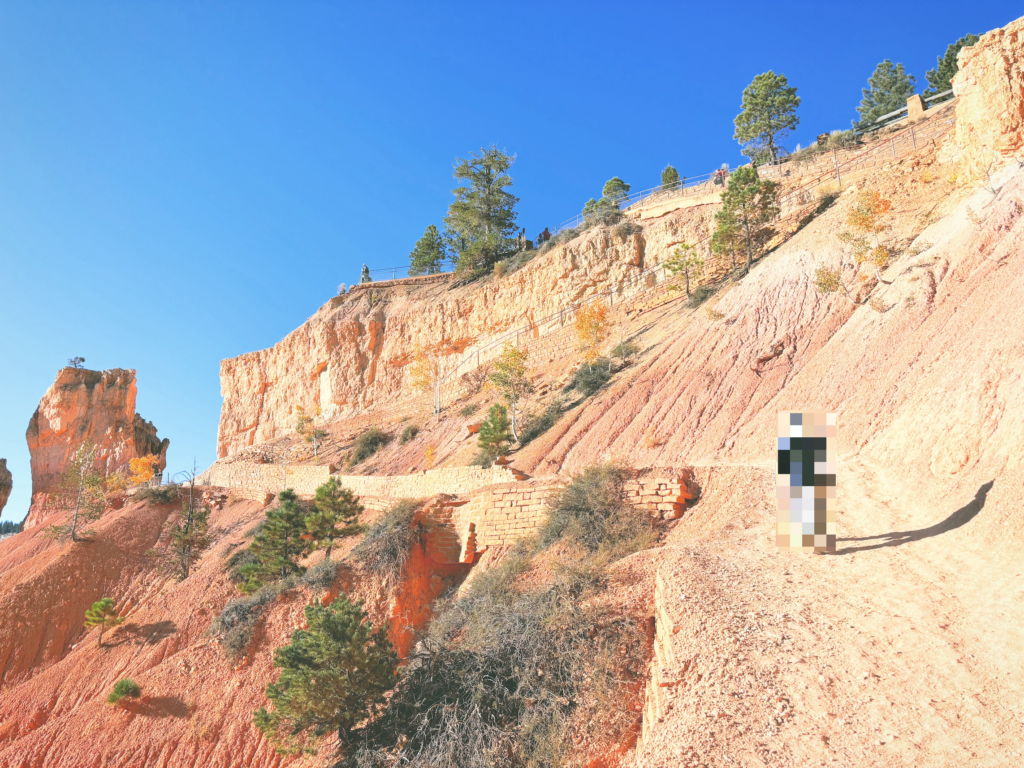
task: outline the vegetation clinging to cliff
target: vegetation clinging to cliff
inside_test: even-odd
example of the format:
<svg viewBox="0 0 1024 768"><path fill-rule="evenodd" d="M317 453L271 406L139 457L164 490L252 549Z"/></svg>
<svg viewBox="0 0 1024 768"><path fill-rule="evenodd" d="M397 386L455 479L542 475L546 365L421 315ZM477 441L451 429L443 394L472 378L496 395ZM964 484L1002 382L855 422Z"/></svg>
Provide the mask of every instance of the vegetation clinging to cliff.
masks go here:
<svg viewBox="0 0 1024 768"><path fill-rule="evenodd" d="M355 466L373 455L392 439L391 435L377 427L371 427L357 437L349 457L349 466Z"/></svg>
<svg viewBox="0 0 1024 768"><path fill-rule="evenodd" d="M365 535L352 552L352 558L367 571L376 575L389 585L396 585L402 577L413 547L422 542L424 533L423 527L413 522L419 503L409 498L401 501L383 514L370 526Z"/></svg>
<svg viewBox="0 0 1024 768"><path fill-rule="evenodd" d="M364 768L400 764L424 768L460 767L481 768L522 768L583 763L588 746L627 739L639 721L630 699L641 694L647 649L642 623L635 617L619 613L597 598L608 586L607 564L617 556L608 538L616 535L615 526L604 524L595 550L579 546L575 531L563 518L587 516L578 510L580 500L591 500L603 511L589 514L604 521L629 508L622 496L621 469L602 468L573 480L569 487L580 486L552 504L553 524L549 545L559 541L567 545L554 568L537 559L543 542L520 542L498 566L475 577L464 597L439 604L424 643L419 646L384 713L352 734L351 745L338 766ZM528 571L537 575L524 581ZM537 579L549 582L538 588Z"/></svg>

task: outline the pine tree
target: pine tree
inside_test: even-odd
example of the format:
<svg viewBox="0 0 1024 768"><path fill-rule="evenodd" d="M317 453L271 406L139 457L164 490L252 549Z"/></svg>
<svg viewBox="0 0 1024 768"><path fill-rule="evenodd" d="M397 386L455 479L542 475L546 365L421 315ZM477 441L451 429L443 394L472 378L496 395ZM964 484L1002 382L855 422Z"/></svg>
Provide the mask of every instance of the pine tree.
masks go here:
<svg viewBox="0 0 1024 768"><path fill-rule="evenodd" d="M517 429L517 411L519 401L534 390L533 384L529 381L527 364L528 352L507 343L494 365L488 381L495 387L507 403L511 416L511 431L515 441L519 441Z"/></svg>
<svg viewBox="0 0 1024 768"><path fill-rule="evenodd" d="M952 89L952 79L958 71L958 62L957 57L959 52L962 48L972 46L978 42L980 36L973 34L968 34L948 46L944 56L937 57L937 68L926 71L926 79L930 86L924 91L923 96L927 98Z"/></svg>
<svg viewBox="0 0 1024 768"><path fill-rule="evenodd" d="M672 256L665 263L666 270L673 275L683 275L685 283L686 296L690 297L690 277L699 277L703 270L704 260L699 256L691 245L683 243L674 250Z"/></svg>
<svg viewBox="0 0 1024 768"><path fill-rule="evenodd" d="M457 255L457 267L461 270L489 269L506 254L515 251L517 231L515 206L519 200L505 189L513 184L507 172L515 159L493 147L473 154L467 159L457 159L453 177L467 184L453 190L456 200L449 208L445 221L449 242Z"/></svg>
<svg viewBox="0 0 1024 768"><path fill-rule="evenodd" d="M856 130L865 130L874 125L878 118L905 107L908 99L913 95L916 81L914 77L906 73L901 63L894 64L888 59L879 64L868 81L869 88L862 89L863 99L857 110L860 115L860 120L853 123Z"/></svg>
<svg viewBox="0 0 1024 768"><path fill-rule="evenodd" d="M363 509L351 490L340 485L337 478L331 477L327 482L317 488L314 501L314 509L305 519L306 529L309 535L308 551L325 548L325 560L329 560L335 540L355 535L363 531L357 520Z"/></svg>
<svg viewBox="0 0 1024 768"><path fill-rule="evenodd" d="M277 745L279 753L297 753L304 749L297 736L311 743L330 733L338 732L340 749L348 745L351 728L372 714L385 701L384 694L397 683L398 657L388 638L386 625L374 630L359 602L353 604L342 595L328 606L317 603L304 608L308 629L293 631L290 644L276 649L273 664L282 670L277 682L268 684L265 694L274 707L273 712L262 707L254 713L254 725Z"/></svg>
<svg viewBox="0 0 1024 768"><path fill-rule="evenodd" d="M267 512L265 521L250 547L250 551L257 558L257 562L247 564L238 570L244 581L240 587L243 592L252 593L265 584L293 573L300 573L305 570L297 563L298 557L307 549L302 537L306 532L306 513L293 490L287 488L278 495L280 506Z"/></svg>
<svg viewBox="0 0 1024 768"><path fill-rule="evenodd" d="M771 224L779 216L778 193L778 184L769 180L760 180L755 167L745 165L730 176L726 190L722 194L723 208L716 215L716 221L724 233L720 240L723 246L732 248L734 253L738 245L746 256L746 264L743 274L747 274L755 257L759 256L764 246L774 234ZM715 240L713 236L711 247L715 248Z"/></svg>
<svg viewBox="0 0 1024 768"><path fill-rule="evenodd" d="M496 458L507 454L509 446L513 440L507 409L503 405L496 403L490 407L487 418L480 425L478 436L478 444L483 455L492 463Z"/></svg>
<svg viewBox="0 0 1024 768"><path fill-rule="evenodd" d="M416 243L410 255L410 264L409 275L437 274L441 272L443 264L447 257L445 241L435 225L431 224L426 229L424 234Z"/></svg>
<svg viewBox="0 0 1024 768"><path fill-rule="evenodd" d="M85 615L84 627L88 630L98 626L100 629L98 641L99 646L102 647L102 637L105 630L117 626L125 620L118 616L113 599L105 597L93 603L90 609L88 609Z"/></svg>
<svg viewBox="0 0 1024 768"><path fill-rule="evenodd" d="M797 88L788 86L786 75L777 75L771 70L758 76L744 89L741 105L742 112L734 119L735 129L734 139L747 145L742 152L756 162L762 154L765 160L773 162L777 159L779 146L778 142L800 123L796 111L802 101L796 94Z"/></svg>
<svg viewBox="0 0 1024 768"><path fill-rule="evenodd" d="M674 189L680 186L680 176L677 170L672 165L667 165L661 173L661 184L663 189Z"/></svg>
<svg viewBox="0 0 1024 768"><path fill-rule="evenodd" d="M613 177L606 182L602 190L603 199L609 202L617 205L627 199L631 186L618 177Z"/></svg>
<svg viewBox="0 0 1024 768"><path fill-rule="evenodd" d="M100 450L90 441L85 441L74 453L65 468L55 490L51 495L48 504L52 508L68 513L67 523L50 526L46 534L60 541L69 539L74 542L80 541L83 534L82 526L98 519L105 511L104 476L96 467Z"/></svg>

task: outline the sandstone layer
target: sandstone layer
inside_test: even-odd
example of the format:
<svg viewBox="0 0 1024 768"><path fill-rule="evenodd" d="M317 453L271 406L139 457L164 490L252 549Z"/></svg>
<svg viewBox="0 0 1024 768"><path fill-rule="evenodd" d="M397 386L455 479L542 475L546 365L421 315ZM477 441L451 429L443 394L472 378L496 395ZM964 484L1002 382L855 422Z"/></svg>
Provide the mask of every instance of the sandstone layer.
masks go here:
<svg viewBox="0 0 1024 768"><path fill-rule="evenodd" d="M331 299L316 315L272 348L221 361L221 394L224 399L218 437L218 456L224 458L243 448L294 432L294 407L321 408L326 422L408 396L412 390L408 366L417 350L440 350L444 366L481 339L540 319L608 288L663 260L678 243L705 239L715 205L703 205L647 223L641 233L616 234L614 230L598 229L539 256L519 270L501 278L453 288L448 280L365 288Z"/></svg>
<svg viewBox="0 0 1024 768"><path fill-rule="evenodd" d="M0 457L0 512L1 514L9 498L13 486L12 474L7 467L6 459Z"/></svg>
<svg viewBox="0 0 1024 768"><path fill-rule="evenodd" d="M1024 17L982 36L974 46L963 48L958 55L959 70L953 81L954 91L959 100L957 107L956 144L962 153L962 168L968 180L985 179L1001 165L1013 160L1024 160L1024 66Z"/></svg>
<svg viewBox="0 0 1024 768"><path fill-rule="evenodd" d="M137 392L136 372L131 369L114 369L98 371L65 367L44 395L30 421L26 434L31 460L33 505L26 522L26 528L38 524L43 516L42 496L53 490L70 458L85 441L90 441L98 447L97 468L106 473L127 469L130 459L154 454L159 458L158 471L165 469L169 439L159 440L155 426L135 412Z"/></svg>

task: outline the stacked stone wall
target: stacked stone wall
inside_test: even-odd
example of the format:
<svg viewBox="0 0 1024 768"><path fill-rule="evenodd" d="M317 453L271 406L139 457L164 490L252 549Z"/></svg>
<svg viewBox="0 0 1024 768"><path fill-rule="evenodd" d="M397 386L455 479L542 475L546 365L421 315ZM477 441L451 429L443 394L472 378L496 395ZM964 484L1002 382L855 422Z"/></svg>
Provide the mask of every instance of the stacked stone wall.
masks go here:
<svg viewBox="0 0 1024 768"><path fill-rule="evenodd" d="M328 465L295 465L263 464L243 462L234 462L213 465L197 479L200 484L225 488L235 497L259 498L260 494L276 494L288 487L301 496L313 496L317 487L327 482L334 468Z"/></svg>
<svg viewBox="0 0 1024 768"><path fill-rule="evenodd" d="M384 497L393 499L410 498L418 499L444 494L464 496L480 488L500 483L514 482L527 476L509 468L496 465L486 469L479 467L455 467L427 470L407 475L386 476L334 475L342 485L350 489L358 496Z"/></svg>

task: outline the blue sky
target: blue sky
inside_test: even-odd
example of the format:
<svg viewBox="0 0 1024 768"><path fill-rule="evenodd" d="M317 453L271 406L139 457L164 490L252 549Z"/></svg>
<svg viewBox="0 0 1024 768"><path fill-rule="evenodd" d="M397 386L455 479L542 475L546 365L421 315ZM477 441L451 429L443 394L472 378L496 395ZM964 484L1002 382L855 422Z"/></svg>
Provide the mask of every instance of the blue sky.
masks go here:
<svg viewBox="0 0 1024 768"><path fill-rule="evenodd" d="M731 134L743 87L768 68L786 74L802 98L800 127L786 145L806 144L822 131L849 126L869 74L884 57L904 63L924 88L924 72L956 37L1005 25L1022 11L1018 3L1005 2L859 3L544 3L90 2L33 2L0 2L0 450L14 473L15 490L3 518L20 519L27 510L31 482L24 432L39 399L68 357L83 355L89 368L129 367L138 369L138 411L171 440L170 470L213 462L220 402L219 360L271 345L304 321L344 283L356 282L362 262L374 268L405 264L412 245L429 223L440 223L451 197L453 160L491 142L518 155L513 171L521 221L531 235L571 216L615 174L639 189L654 186L667 162L690 177L741 159Z"/></svg>

